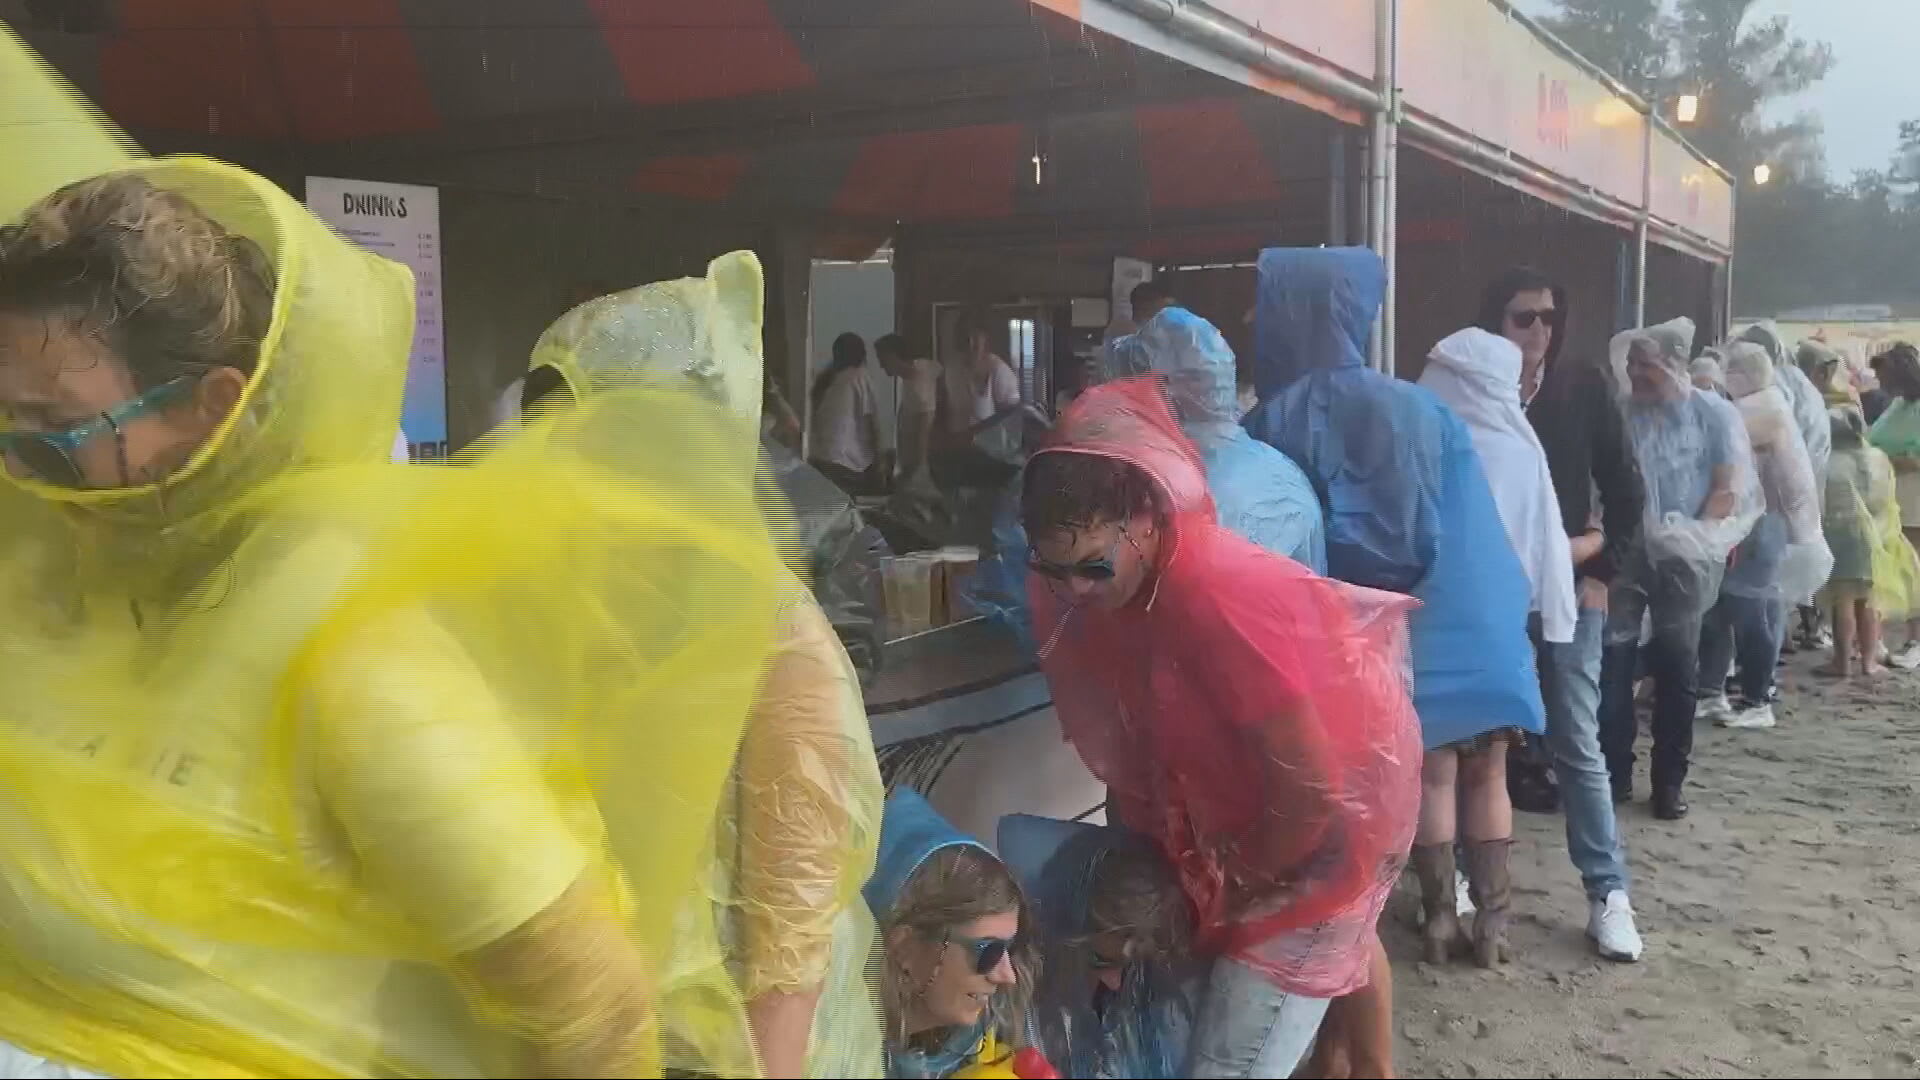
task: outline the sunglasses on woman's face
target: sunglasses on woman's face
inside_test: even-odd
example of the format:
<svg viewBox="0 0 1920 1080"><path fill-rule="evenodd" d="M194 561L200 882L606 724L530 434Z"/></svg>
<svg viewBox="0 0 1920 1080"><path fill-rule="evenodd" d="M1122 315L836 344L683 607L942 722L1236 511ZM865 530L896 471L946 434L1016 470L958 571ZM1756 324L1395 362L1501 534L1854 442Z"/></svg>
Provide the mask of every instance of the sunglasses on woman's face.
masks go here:
<svg viewBox="0 0 1920 1080"><path fill-rule="evenodd" d="M1506 316L1511 325L1520 330L1528 330L1542 322L1553 325L1557 313L1555 309L1548 308L1535 310L1507 311Z"/></svg>
<svg viewBox="0 0 1920 1080"><path fill-rule="evenodd" d="M84 475L76 459L79 450L92 439L109 432L113 434L120 449L122 473L127 473L122 429L126 423L164 407L193 385L191 380L184 377L160 385L91 419L61 430L42 432L0 431L0 457L10 459L30 476L50 485L76 489L85 487Z"/></svg>
<svg viewBox="0 0 1920 1080"><path fill-rule="evenodd" d="M995 971L1008 956L1012 943L1009 939L992 937L974 938L950 935L947 940L947 944L959 947L970 955L972 969L976 975L986 976Z"/></svg>

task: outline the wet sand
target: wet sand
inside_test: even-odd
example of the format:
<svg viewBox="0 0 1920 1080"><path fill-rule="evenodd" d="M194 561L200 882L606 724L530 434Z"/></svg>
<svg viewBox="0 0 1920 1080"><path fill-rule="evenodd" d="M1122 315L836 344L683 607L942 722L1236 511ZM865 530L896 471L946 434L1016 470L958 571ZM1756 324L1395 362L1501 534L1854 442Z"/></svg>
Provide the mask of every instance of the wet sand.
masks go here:
<svg viewBox="0 0 1920 1080"><path fill-rule="evenodd" d="M1920 704L1920 674L1892 672L1874 682L1836 683L1810 674L1819 657L1800 654L1784 670L1777 729L1729 732L1704 723L1698 729L1687 820L1667 824L1651 817L1643 770L1635 804L1621 808L1646 956L1637 966L1599 961L1585 939L1586 907L1558 818L1519 814L1515 855L1514 964L1492 973L1463 964L1433 969L1417 962L1407 881L1383 927L1396 968L1398 1064L1406 1077L1920 1077Z"/></svg>

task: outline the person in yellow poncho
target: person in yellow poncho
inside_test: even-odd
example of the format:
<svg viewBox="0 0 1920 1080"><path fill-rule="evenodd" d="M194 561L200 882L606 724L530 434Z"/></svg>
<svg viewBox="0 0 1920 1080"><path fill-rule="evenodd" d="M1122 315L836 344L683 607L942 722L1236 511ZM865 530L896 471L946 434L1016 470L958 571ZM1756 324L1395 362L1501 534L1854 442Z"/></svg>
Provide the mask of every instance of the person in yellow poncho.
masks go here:
<svg viewBox="0 0 1920 1080"><path fill-rule="evenodd" d="M1882 672L1881 628L1883 620L1901 621L1913 614L1920 577L1920 559L1903 533L1894 469L1887 455L1867 442L1867 429L1861 412L1850 405L1829 409L1834 451L1824 489L1824 529L1835 559L1833 573L1824 591L1834 625L1833 659L1819 673L1842 679L1857 672L1868 677Z"/></svg>
<svg viewBox="0 0 1920 1080"><path fill-rule="evenodd" d="M878 1004L862 970L874 938L872 918L857 897L874 864L884 794L859 687L851 662L820 608L796 578L771 669L746 727L729 800L721 816L714 881L733 968L747 997L751 1030L767 1076L877 1076L882 1067ZM761 412L763 279L759 261L748 251L715 258L703 278L656 283L594 299L568 312L544 333L533 350L525 391L529 415L536 417L643 380L684 380L757 429Z"/></svg>
<svg viewBox="0 0 1920 1080"><path fill-rule="evenodd" d="M753 488L755 431L693 393L637 386L516 434L467 470L397 468L387 462L413 324L407 272L347 245L266 180L205 159L131 160L34 200L0 175L0 383L0 685L0 1047L11 1060L117 1076L654 1076L666 1068L736 1076L756 1071L737 989L723 971L697 972L698 987L663 992L668 953L700 948L685 924L748 712L761 693L790 589ZM0 159L63 150L67 129L0 128ZM26 53L0 39L0 86L13 85Z"/></svg>

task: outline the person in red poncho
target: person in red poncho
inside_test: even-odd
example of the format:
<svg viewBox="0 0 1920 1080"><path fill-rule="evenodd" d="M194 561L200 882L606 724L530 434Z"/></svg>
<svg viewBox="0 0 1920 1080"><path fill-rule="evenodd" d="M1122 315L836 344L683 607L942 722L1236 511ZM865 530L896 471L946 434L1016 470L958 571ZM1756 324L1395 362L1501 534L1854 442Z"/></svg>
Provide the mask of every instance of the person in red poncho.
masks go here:
<svg viewBox="0 0 1920 1080"><path fill-rule="evenodd" d="M1031 546L1032 596L1043 665L1066 736L1109 791L1109 819L1150 838L1173 865L1213 964L1191 1045L1188 1077L1289 1076L1309 1049L1330 1001L1366 986L1378 915L1406 859L1418 813L1421 743L1409 695L1405 619L1413 600L1336 583L1235 536L1217 524L1198 453L1180 432L1156 377L1099 386L1072 403L1026 472L1022 511Z"/></svg>

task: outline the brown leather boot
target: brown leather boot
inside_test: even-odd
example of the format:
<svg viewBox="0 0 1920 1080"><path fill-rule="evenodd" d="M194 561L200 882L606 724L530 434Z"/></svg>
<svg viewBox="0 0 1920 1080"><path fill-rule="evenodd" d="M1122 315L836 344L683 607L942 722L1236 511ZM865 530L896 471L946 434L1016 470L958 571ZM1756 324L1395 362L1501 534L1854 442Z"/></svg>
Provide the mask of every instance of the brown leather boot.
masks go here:
<svg viewBox="0 0 1920 1080"><path fill-rule="evenodd" d="M1480 967L1489 968L1509 962L1510 952L1506 937L1511 905L1510 857L1512 838L1465 843L1470 894L1477 908L1472 936L1474 958Z"/></svg>
<svg viewBox="0 0 1920 1080"><path fill-rule="evenodd" d="M1431 964L1446 963L1464 944L1456 906L1456 867L1453 842L1430 845L1415 845L1411 852L1411 864L1420 887L1425 919L1423 930L1424 959Z"/></svg>

